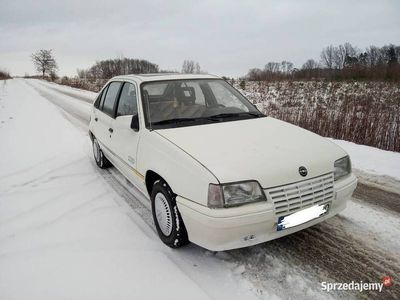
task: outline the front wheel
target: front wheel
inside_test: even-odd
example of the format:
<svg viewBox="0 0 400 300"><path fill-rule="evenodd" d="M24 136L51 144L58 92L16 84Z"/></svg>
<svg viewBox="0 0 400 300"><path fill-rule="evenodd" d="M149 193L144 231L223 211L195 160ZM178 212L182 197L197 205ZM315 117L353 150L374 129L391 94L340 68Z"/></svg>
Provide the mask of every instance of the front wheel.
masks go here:
<svg viewBox="0 0 400 300"><path fill-rule="evenodd" d="M111 164L108 160L104 155L96 138L94 136L93 138L92 145L94 158L97 165L99 167L103 169L108 168Z"/></svg>
<svg viewBox="0 0 400 300"><path fill-rule="evenodd" d="M154 222L160 239L168 246L172 248L179 248L189 243L187 232L175 201L176 196L169 187L162 179L154 183L151 195L152 211Z"/></svg>

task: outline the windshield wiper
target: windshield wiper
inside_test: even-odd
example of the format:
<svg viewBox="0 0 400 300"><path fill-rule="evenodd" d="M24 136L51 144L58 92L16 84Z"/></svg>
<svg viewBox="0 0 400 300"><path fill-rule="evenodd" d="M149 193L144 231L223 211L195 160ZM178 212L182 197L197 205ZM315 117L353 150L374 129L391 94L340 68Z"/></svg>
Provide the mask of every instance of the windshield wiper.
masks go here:
<svg viewBox="0 0 400 300"><path fill-rule="evenodd" d="M168 119L155 122L151 123L153 125L160 125L177 124L187 122L192 122L200 120L197 118L174 118L172 119Z"/></svg>
<svg viewBox="0 0 400 300"><path fill-rule="evenodd" d="M154 124L155 126L164 125L175 124L173 125L184 123L190 123L195 122L208 123L211 121L220 121L226 118L232 118L239 117L237 118L250 117L255 118L264 117L264 115L260 113L248 112L244 112L242 113L223 113L206 117L192 118L175 118L163 120L151 123L152 127Z"/></svg>
<svg viewBox="0 0 400 300"><path fill-rule="evenodd" d="M266 116L260 113L250 112L243 112L241 113L223 113L206 117L207 119L212 120L218 120L226 118L239 117L239 118L244 117L252 117L257 118L264 117Z"/></svg>

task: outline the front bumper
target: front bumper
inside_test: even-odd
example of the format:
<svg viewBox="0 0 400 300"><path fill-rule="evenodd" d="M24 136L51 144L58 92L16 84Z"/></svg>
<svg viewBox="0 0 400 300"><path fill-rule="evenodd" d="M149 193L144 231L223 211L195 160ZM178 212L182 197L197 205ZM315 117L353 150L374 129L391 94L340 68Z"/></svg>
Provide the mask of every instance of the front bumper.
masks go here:
<svg viewBox="0 0 400 300"><path fill-rule="evenodd" d="M334 183L334 191L335 195L328 214L300 225L277 232L277 224L278 218L275 213L273 204L268 201L225 209L211 209L181 197L178 195L176 201L186 227L190 241L207 249L214 251L220 251L250 246L285 236L309 227L321 222L335 215L344 209L347 201L351 196L357 185L357 179L352 173L349 176Z"/></svg>

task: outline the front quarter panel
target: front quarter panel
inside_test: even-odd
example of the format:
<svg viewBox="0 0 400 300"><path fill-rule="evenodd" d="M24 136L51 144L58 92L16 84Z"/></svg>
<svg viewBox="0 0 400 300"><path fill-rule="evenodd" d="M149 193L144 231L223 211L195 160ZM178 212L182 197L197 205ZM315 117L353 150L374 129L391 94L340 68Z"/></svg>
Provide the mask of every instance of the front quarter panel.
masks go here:
<svg viewBox="0 0 400 300"><path fill-rule="evenodd" d="M206 206L207 205L208 187L210 183L218 183L216 177L202 165L188 154L171 142L154 131L144 130L138 151L137 158L137 167L139 172L144 175L150 170L155 172L161 176L169 185L174 192L182 197Z"/></svg>

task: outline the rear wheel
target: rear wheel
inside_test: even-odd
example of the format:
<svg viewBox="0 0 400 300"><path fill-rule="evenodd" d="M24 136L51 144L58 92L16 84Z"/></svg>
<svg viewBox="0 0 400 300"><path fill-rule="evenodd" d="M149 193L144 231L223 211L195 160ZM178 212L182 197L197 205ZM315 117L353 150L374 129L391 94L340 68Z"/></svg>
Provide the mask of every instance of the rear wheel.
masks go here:
<svg viewBox="0 0 400 300"><path fill-rule="evenodd" d="M93 138L92 145L93 149L93 153L95 161L98 167L102 168L103 169L108 168L111 164L107 158L104 155L96 138L94 136Z"/></svg>
<svg viewBox="0 0 400 300"><path fill-rule="evenodd" d="M168 246L172 248L179 248L189 243L186 229L176 204L175 200L176 196L169 187L164 180L159 180L154 183L151 195L152 205L152 212L155 225L160 239Z"/></svg>

